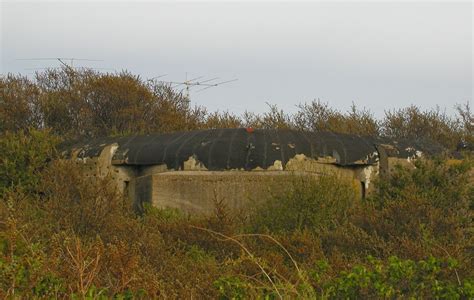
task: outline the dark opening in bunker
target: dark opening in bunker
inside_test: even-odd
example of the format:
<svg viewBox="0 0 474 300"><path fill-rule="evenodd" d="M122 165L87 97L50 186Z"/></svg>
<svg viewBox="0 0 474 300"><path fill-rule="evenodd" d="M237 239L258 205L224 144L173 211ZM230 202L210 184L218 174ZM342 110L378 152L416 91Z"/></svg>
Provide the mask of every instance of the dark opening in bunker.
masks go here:
<svg viewBox="0 0 474 300"><path fill-rule="evenodd" d="M361 181L361 198L364 199L366 198L366 183L363 181Z"/></svg>
<svg viewBox="0 0 474 300"><path fill-rule="evenodd" d="M131 195L130 186L130 181L126 180L124 181L123 190L123 195L125 195L129 197L133 196Z"/></svg>

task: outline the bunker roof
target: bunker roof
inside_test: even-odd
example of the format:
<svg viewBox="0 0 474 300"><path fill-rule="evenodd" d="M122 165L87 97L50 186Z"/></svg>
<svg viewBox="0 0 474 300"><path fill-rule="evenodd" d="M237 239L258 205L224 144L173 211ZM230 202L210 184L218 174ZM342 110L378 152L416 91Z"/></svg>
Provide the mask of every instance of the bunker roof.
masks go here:
<svg viewBox="0 0 474 300"><path fill-rule="evenodd" d="M101 151L108 145L114 144L118 146L112 158L113 164L134 165L159 165L166 164L168 169L183 170L183 163L192 157L201 163L209 170L228 170L235 169L252 170L259 167L265 169L273 165L277 160L281 161L283 166L292 158L299 154L303 154L308 158L330 160L335 164L343 166L370 165L378 161L378 145L390 145L389 156L407 158L421 153L430 155L442 152L443 148L436 144L420 141L389 140L378 138L328 132L312 132L282 129L255 129L237 128L235 129L216 129L122 137L109 137L96 139L85 143L76 144L73 148L79 158L95 157L100 155Z"/></svg>

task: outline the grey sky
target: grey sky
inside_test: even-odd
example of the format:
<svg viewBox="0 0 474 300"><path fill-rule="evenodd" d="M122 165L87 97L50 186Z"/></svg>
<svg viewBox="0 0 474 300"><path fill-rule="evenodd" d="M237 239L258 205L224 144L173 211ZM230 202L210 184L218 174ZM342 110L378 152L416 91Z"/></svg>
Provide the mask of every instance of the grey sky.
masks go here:
<svg viewBox="0 0 474 300"><path fill-rule="evenodd" d="M453 104L472 100L473 89L472 76L473 69L472 2L400 2L396 3L356 2L228 2L224 3L210 2L111 2L18 2L8 1L1 4L1 73L29 73L25 68L57 66L56 62L17 61L16 58L45 57L79 57L101 59L105 61L76 64L100 68L126 69L147 78L167 73L165 80L184 80L186 71L189 77L202 75L208 78L240 79L236 82L199 93L190 93L193 103L203 105L212 110L227 110L238 113L248 110L258 112L266 111L266 101L275 104L287 111L294 111L296 104L318 98L346 111L352 102L370 109L379 116L387 109L415 104L424 108L430 108L438 105L452 113Z"/></svg>

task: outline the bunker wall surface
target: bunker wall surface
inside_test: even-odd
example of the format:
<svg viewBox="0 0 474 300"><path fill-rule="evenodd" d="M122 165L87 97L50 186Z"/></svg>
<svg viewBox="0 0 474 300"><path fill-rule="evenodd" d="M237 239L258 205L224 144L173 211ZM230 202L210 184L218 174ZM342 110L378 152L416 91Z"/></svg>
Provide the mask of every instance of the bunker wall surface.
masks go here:
<svg viewBox="0 0 474 300"><path fill-rule="evenodd" d="M275 162L275 170L265 170L245 171L241 170L219 171L209 171L194 167L186 170L175 171L169 170L163 165L141 167L111 164L110 149L106 147L99 157L84 159L75 161L84 169L86 176L110 176L118 189L131 198L137 208L141 209L144 203L151 203L154 207L165 208L174 208L193 215L211 215L216 206L216 202L221 202L224 206L233 211L249 208L257 202L266 199L270 196L285 192L296 176L324 176L328 174L335 174L342 178L353 180L355 186L361 195L366 192L366 188L361 188L361 184L367 186L376 171L373 166L355 166L351 168L338 166L329 161L321 162L301 156L297 156L289 161L284 172Z"/></svg>
<svg viewBox="0 0 474 300"><path fill-rule="evenodd" d="M361 160L355 161L351 164L341 165L335 156L309 157L301 153L293 156L285 161L277 159L265 169L260 167L219 170L210 170L194 154L184 161L180 170L171 169L165 164L128 164L126 160L114 160L114 154L118 148L117 143L103 145L100 151L91 156L79 155L79 152L73 152L71 158L77 161L83 168L86 176L101 177L109 176L117 188L132 199L136 207L141 208L143 203L147 202L157 207L164 208L175 208L191 214L211 214L216 206L216 202L220 202L229 209L235 211L248 208L259 201L286 191L294 179L295 175L314 176L325 176L329 174L336 174L342 178L352 180L361 197L365 197L373 188L372 180L379 176L390 176L395 165L399 164L409 168L414 168L413 161L420 158L421 154L415 153L403 158L398 155L397 149L389 145L378 145L377 152L372 153L372 162Z"/></svg>
<svg viewBox="0 0 474 300"><path fill-rule="evenodd" d="M302 173L283 171L257 171L253 172L233 171L212 172L208 171L176 171L174 172L166 172L150 175L152 187L151 202L153 206L161 208L174 208L195 215L210 215L214 210L217 202L221 202L228 210L235 211L251 208L258 202L266 199L270 196L284 193L292 182L298 176L321 176L315 173ZM349 178L353 178L354 171L346 170L345 175ZM355 188L359 188L359 182L354 178Z"/></svg>
<svg viewBox="0 0 474 300"><path fill-rule="evenodd" d="M212 213L215 208L216 202L221 202L229 209L235 211L246 207L272 193L280 193L284 184L289 180L289 175L281 172L260 172L256 174L252 174L247 172L217 172L195 171L184 171L180 172L169 172L153 175L152 183L153 187L152 198L152 205L161 208L175 208L191 214L207 214Z"/></svg>

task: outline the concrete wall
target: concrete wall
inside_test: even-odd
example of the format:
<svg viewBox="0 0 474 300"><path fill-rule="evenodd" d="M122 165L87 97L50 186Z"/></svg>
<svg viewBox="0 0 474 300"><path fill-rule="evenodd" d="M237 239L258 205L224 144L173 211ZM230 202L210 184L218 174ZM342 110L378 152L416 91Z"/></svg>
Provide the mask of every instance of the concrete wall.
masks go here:
<svg viewBox="0 0 474 300"><path fill-rule="evenodd" d="M75 161L79 167L83 170L85 176L98 177L103 177L110 176L118 190L130 195L132 199L135 197L134 183L131 182L138 176L138 171L135 167L123 165L112 165L112 158L114 153L118 146L116 144L106 145L98 157L78 158L77 155L78 153L74 151L71 154L71 160Z"/></svg>
<svg viewBox="0 0 474 300"><path fill-rule="evenodd" d="M195 215L209 215L215 208L216 202L222 202L229 209L235 211L252 207L257 202L268 198L268 196L283 193L296 176L325 176L317 173L286 171L223 171L219 172L211 171L168 171L140 177L140 181L151 181L151 198L148 189L140 190L136 197L136 201L150 199L153 206L161 208L174 208ZM353 180L357 193L361 193L360 181L354 177L355 170L345 171Z"/></svg>
<svg viewBox="0 0 474 300"><path fill-rule="evenodd" d="M245 209L271 194L283 192L295 175L312 176L323 176L327 174L336 174L341 177L352 180L361 197L370 192L372 187L371 182L379 173L379 165L357 165L349 167L338 166L331 158L310 159L302 155L296 155L283 167L280 161L275 161L274 165L266 170L258 169L251 171L236 170L228 171L209 171L198 161L194 158L190 158L185 164L184 170L176 171L167 169L166 165L140 166L132 166L120 164L113 164L112 158L117 146L113 144L105 147L98 157L80 159L73 157L83 168L87 176L111 176L118 189L128 195L134 202L139 210L144 202L148 202L157 207L164 208L175 208L191 214L210 214L214 210L216 201L221 201L231 210ZM387 159L387 164L393 161Z"/></svg>
<svg viewBox="0 0 474 300"><path fill-rule="evenodd" d="M269 193L279 193L278 189L281 189L289 179L289 174L285 172L257 172L253 173L242 171L225 171L221 172L203 171L176 171L172 172L166 172L152 175L152 204L157 207L164 208L176 208L192 214L210 214L215 208L215 202L222 202L228 208L235 211L246 207L255 201L262 199Z"/></svg>

